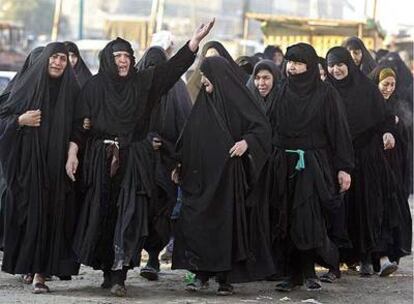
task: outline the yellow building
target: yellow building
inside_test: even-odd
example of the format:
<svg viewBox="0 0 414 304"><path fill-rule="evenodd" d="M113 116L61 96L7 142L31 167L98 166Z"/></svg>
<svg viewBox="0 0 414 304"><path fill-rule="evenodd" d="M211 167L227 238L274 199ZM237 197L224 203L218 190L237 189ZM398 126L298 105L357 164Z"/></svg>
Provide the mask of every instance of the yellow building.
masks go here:
<svg viewBox="0 0 414 304"><path fill-rule="evenodd" d="M290 45L300 42L304 42L312 44L320 56L325 56L327 52L331 47L341 45L345 39L351 36L357 36L361 38L368 49L376 50L382 46L384 36L379 27L375 22L358 20L354 21L326 19L313 19L298 17L282 16L254 13L247 13L245 17L244 30L244 35L245 39L249 39L248 34L249 23L253 20L261 22L261 27L264 37L264 45L279 45L284 51Z"/></svg>

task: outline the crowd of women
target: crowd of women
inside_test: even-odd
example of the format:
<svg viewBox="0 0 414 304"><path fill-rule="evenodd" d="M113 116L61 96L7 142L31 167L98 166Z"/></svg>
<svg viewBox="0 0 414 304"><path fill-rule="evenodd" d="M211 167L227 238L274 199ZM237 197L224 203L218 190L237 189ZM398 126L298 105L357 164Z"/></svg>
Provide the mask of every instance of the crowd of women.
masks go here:
<svg viewBox="0 0 414 304"><path fill-rule="evenodd" d="M148 262L139 272L147 280L157 280L160 269L159 255L165 247L172 253L172 269L188 269L185 289L193 292L208 288L212 277L218 282L217 295L233 295L233 284L262 280L276 281L276 291L289 291L303 284L307 290L320 290L321 282L333 283L341 277L341 264L358 271L361 276L388 276L397 271L400 258L411 253L412 227L408 198L412 190L412 75L397 53L389 52L376 62L360 39L353 37L328 52L325 58L319 57L312 45L300 43L289 46L284 54L280 48L268 46L263 53L233 59L222 44L216 41L205 42L195 69L186 83L180 78L195 62L199 44L212 28L214 21L199 27L193 36L174 56L171 36L165 32L155 34L153 44L136 64L131 44L122 38L113 39L100 53L99 73L92 76L82 59L76 44L55 42L33 50L22 68L0 97L0 152L1 172L0 246L3 251L2 270L11 274L20 274L24 282L33 284L33 293L49 293L46 281L51 275L66 281L78 274L81 263L103 272L102 286L116 296L126 296L127 271L140 265L142 250L148 252ZM316 275L315 264L327 268L326 273Z"/></svg>

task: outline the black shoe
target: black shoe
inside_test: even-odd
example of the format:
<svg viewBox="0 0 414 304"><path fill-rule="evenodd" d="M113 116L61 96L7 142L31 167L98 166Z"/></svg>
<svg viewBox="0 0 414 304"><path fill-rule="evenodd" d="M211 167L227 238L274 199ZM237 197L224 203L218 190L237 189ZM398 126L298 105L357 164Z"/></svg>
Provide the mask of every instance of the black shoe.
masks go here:
<svg viewBox="0 0 414 304"><path fill-rule="evenodd" d="M106 272L106 270L103 275L103 279L104 278L102 285L101 283L101 288L106 289L108 289L112 287L111 273L110 271Z"/></svg>
<svg viewBox="0 0 414 304"><path fill-rule="evenodd" d="M222 283L224 284L220 284L218 289L217 291L217 295L222 296L226 296L233 295L234 293L234 289L232 285L227 283Z"/></svg>
<svg viewBox="0 0 414 304"><path fill-rule="evenodd" d="M58 278L62 281L68 281L72 280L72 277L70 276L58 276Z"/></svg>
<svg viewBox="0 0 414 304"><path fill-rule="evenodd" d="M360 270L359 270L361 278L362 277L369 277L373 275L374 273L373 269L373 265L370 263L361 263Z"/></svg>
<svg viewBox="0 0 414 304"><path fill-rule="evenodd" d="M275 290L281 292L289 292L293 290L295 288L301 285L297 283L292 280L285 280L280 283L277 284Z"/></svg>
<svg viewBox="0 0 414 304"><path fill-rule="evenodd" d="M320 281L326 283L334 283L336 281L337 277L333 272L330 271L320 276Z"/></svg>
<svg viewBox="0 0 414 304"><path fill-rule="evenodd" d="M144 267L140 270L140 275L150 281L155 281L159 279L158 272L160 271L148 265Z"/></svg>
<svg viewBox="0 0 414 304"><path fill-rule="evenodd" d="M305 286L307 291L318 291L322 289L322 286L319 280L315 278L307 278L309 279L305 279Z"/></svg>

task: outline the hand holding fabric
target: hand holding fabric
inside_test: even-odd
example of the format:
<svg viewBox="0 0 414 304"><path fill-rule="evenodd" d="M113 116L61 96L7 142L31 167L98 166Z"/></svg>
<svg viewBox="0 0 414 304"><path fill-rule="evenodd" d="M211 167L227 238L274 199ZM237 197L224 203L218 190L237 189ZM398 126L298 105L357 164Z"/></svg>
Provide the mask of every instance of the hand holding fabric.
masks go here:
<svg viewBox="0 0 414 304"><path fill-rule="evenodd" d="M41 123L41 111L39 110L29 110L31 111L27 111L23 114L18 117L18 122L19 126L39 127Z"/></svg>
<svg viewBox="0 0 414 304"><path fill-rule="evenodd" d="M240 141L235 143L235 145L231 148L229 152L231 158L235 156L241 156L246 152L248 148L248 144L247 144L246 140L242 140Z"/></svg>
<svg viewBox="0 0 414 304"><path fill-rule="evenodd" d="M214 18L207 24L202 24L197 28L192 37L188 45L191 51L195 52L198 48L199 44L209 33L213 26L215 22L215 18Z"/></svg>
<svg viewBox="0 0 414 304"><path fill-rule="evenodd" d="M393 135L390 133L388 132L383 135L384 150L386 150L393 149L395 145L395 139Z"/></svg>
<svg viewBox="0 0 414 304"><path fill-rule="evenodd" d="M347 173L344 171L339 171L338 174L338 181L340 188L340 193L344 192L348 190L349 190L351 183L351 176Z"/></svg>

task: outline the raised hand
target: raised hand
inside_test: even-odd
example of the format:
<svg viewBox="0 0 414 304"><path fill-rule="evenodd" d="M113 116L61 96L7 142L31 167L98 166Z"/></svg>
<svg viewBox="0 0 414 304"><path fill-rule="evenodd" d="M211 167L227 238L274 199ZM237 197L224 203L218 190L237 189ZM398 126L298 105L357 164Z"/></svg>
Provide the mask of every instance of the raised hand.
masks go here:
<svg viewBox="0 0 414 304"><path fill-rule="evenodd" d="M196 51L198 47L200 42L209 34L215 22L215 18L214 18L207 24L202 24L197 28L192 37L189 44L189 48L194 52Z"/></svg>

